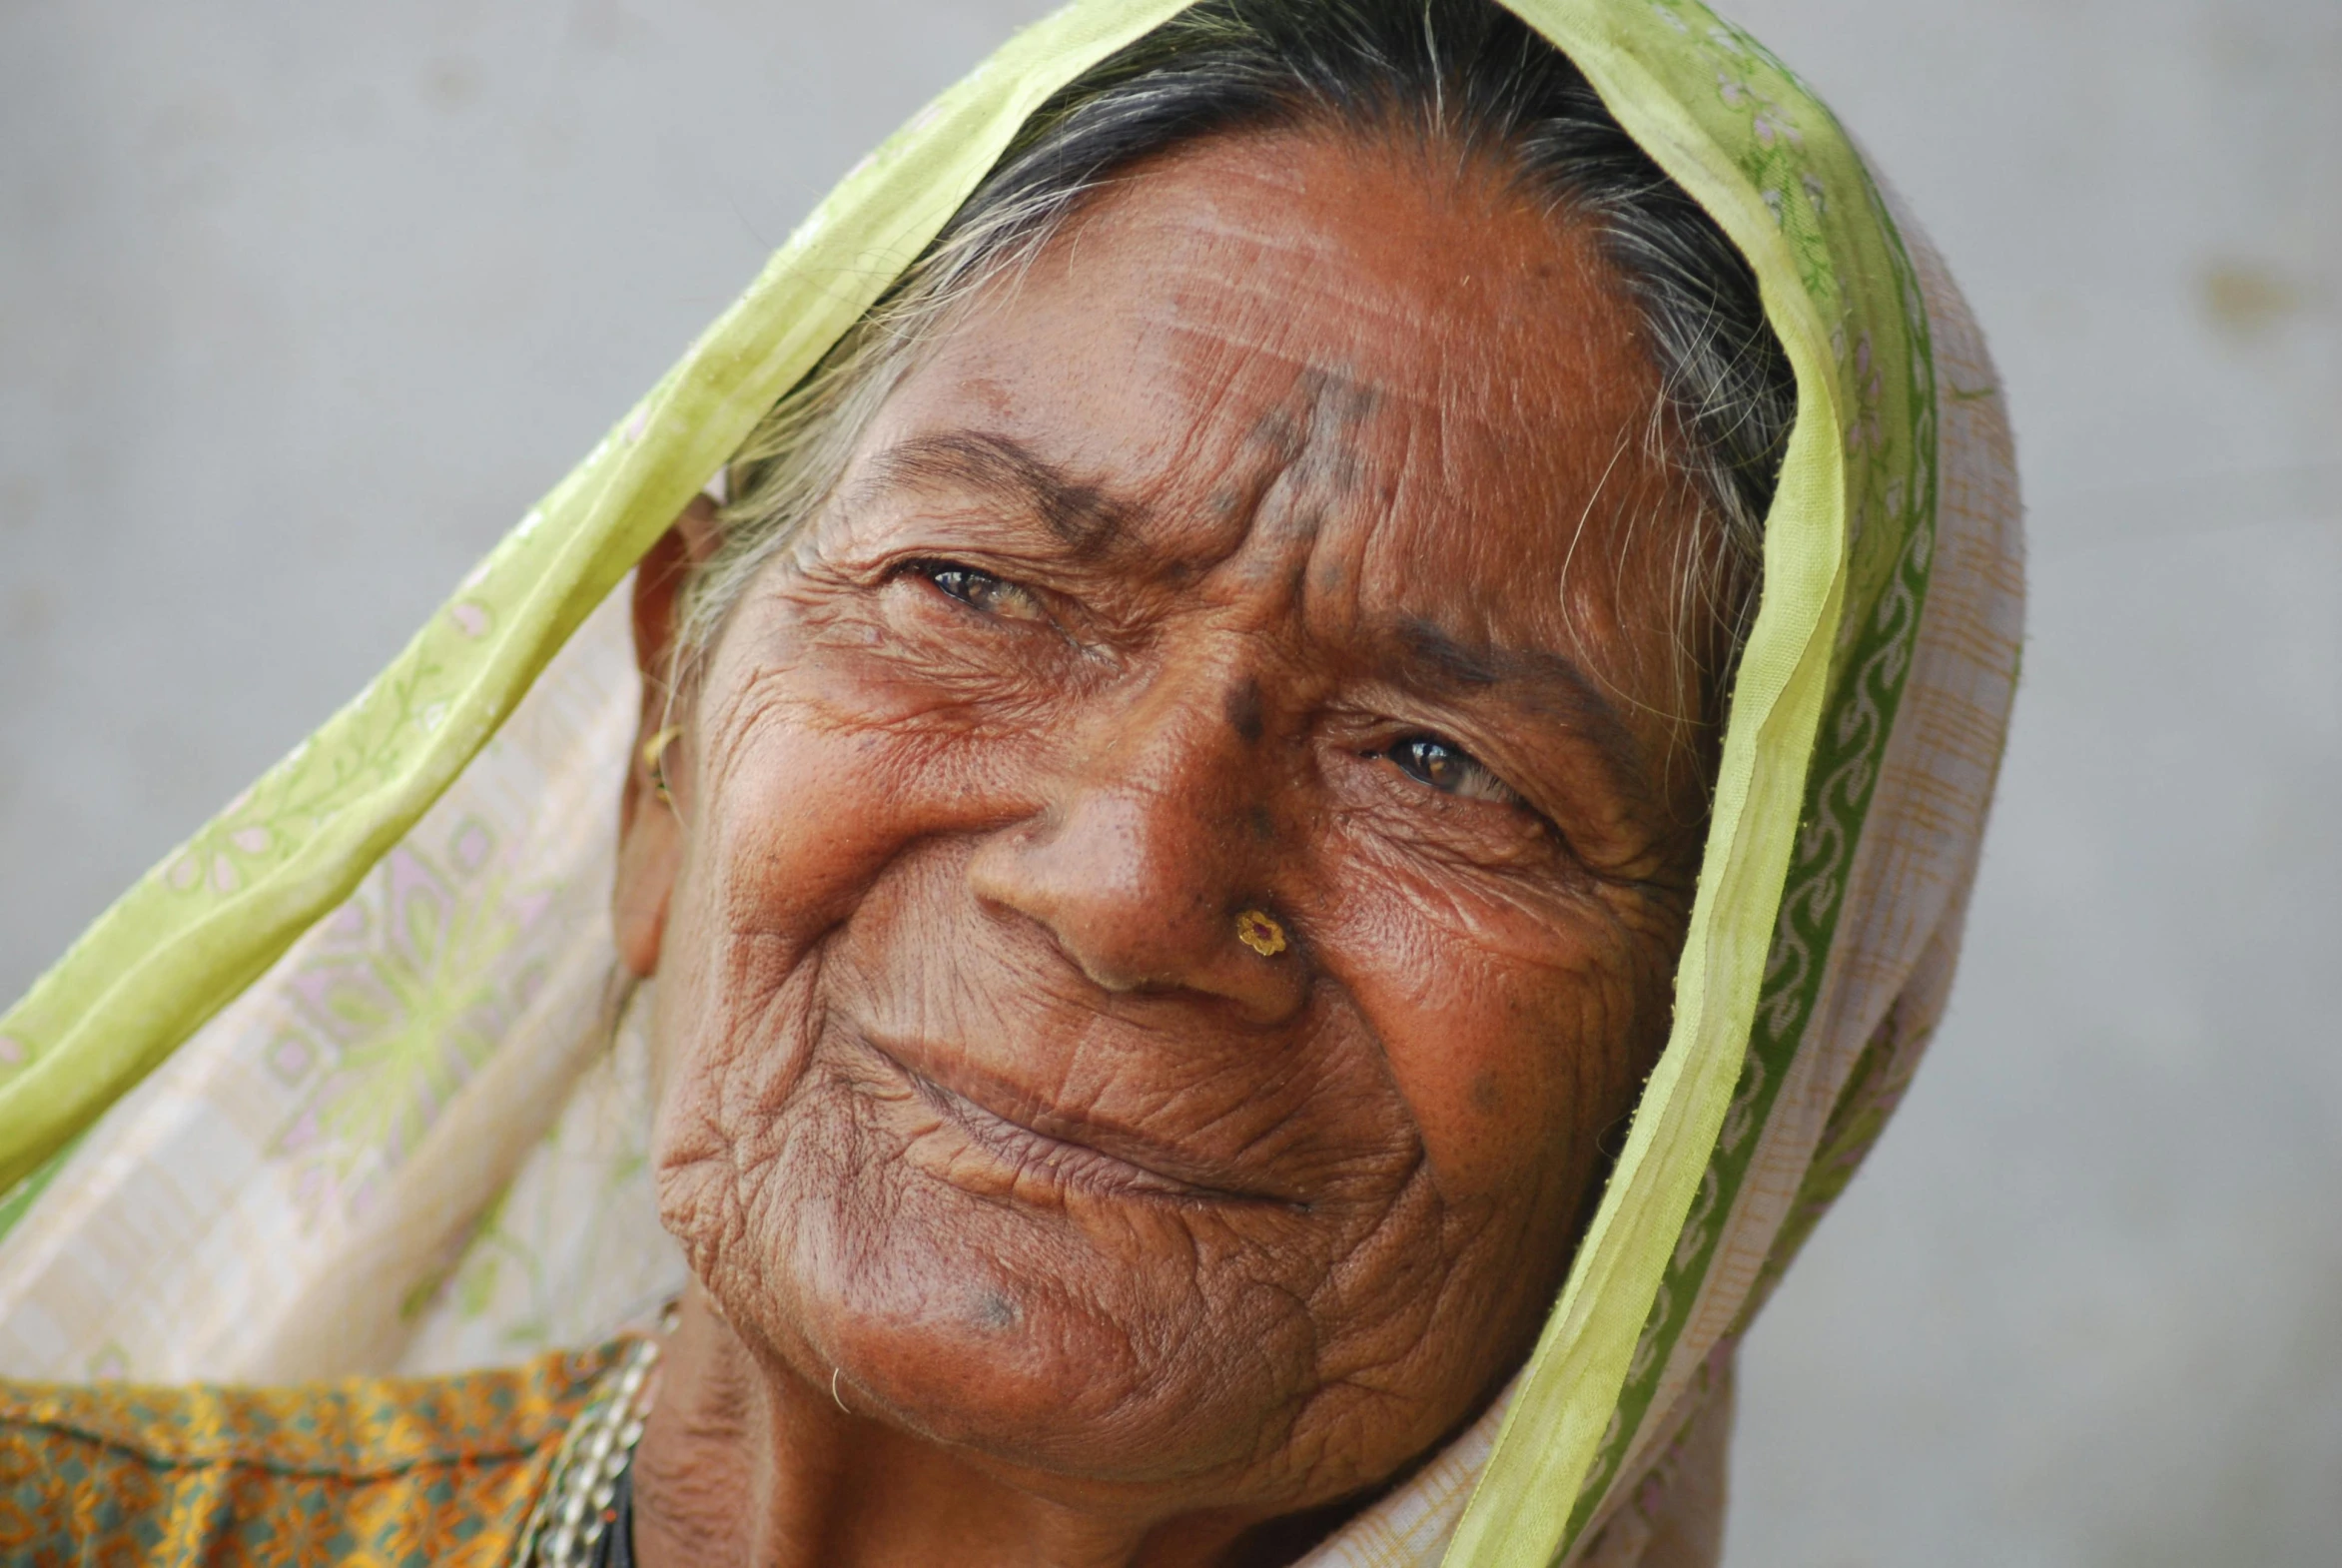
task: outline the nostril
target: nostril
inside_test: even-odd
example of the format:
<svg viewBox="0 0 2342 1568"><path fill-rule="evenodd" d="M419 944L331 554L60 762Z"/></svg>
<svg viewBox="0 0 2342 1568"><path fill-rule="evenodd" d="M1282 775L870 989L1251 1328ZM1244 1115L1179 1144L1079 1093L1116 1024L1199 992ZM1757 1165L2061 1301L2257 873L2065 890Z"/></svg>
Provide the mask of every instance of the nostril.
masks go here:
<svg viewBox="0 0 2342 1568"><path fill-rule="evenodd" d="M1175 988L1161 976L1124 968L1102 960L1097 944L1067 940L1067 932L1053 923L1047 924L1059 950L1089 981L1103 990L1119 996L1143 996L1162 993Z"/></svg>

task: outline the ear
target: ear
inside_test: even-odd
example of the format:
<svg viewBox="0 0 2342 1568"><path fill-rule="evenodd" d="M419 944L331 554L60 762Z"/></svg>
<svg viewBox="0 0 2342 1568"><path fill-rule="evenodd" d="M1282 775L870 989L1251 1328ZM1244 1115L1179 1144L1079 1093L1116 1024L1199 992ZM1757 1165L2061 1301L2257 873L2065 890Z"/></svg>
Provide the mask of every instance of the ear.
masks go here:
<svg viewBox="0 0 2342 1568"><path fill-rule="evenodd" d="M618 850L612 914L620 956L634 975L647 978L656 972L669 903L684 849L682 809L687 798L691 735L681 734L665 747L661 761L671 800L660 799L645 748L666 726L682 722L688 710L684 694L670 689L681 589L691 570L714 552L720 536L714 504L704 494L693 499L637 565L632 592L632 631L642 690L635 741L620 801Z"/></svg>

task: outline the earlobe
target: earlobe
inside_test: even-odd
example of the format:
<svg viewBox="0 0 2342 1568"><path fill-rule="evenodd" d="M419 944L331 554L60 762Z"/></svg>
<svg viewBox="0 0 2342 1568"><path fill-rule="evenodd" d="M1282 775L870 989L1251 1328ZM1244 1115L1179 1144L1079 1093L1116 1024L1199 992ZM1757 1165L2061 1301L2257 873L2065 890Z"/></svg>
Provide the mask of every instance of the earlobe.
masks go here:
<svg viewBox="0 0 2342 1568"><path fill-rule="evenodd" d="M631 973L646 980L656 973L675 876L679 867L681 846L679 826L669 809L654 799L641 799L630 781L627 820L621 829L612 902L613 929L621 958Z"/></svg>

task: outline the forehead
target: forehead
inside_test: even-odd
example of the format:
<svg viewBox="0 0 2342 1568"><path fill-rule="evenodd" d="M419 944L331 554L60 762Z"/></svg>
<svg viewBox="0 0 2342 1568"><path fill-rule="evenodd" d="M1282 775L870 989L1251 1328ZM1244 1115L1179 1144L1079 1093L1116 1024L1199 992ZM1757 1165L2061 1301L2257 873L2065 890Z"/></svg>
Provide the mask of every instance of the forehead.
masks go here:
<svg viewBox="0 0 2342 1568"><path fill-rule="evenodd" d="M1660 393L1631 309L1587 228L1515 184L1493 160L1411 141L1326 130L1215 137L1138 168L1096 199L1023 271L995 286L900 389L872 433L878 446L959 429L1003 435L1132 503L1149 518L1148 547L1212 561L1267 523L1310 533L1316 555L1354 573L1352 590L1463 636L1553 644L1632 620L1629 560L1665 531L1635 526L1663 505L1666 472L1646 441Z"/></svg>

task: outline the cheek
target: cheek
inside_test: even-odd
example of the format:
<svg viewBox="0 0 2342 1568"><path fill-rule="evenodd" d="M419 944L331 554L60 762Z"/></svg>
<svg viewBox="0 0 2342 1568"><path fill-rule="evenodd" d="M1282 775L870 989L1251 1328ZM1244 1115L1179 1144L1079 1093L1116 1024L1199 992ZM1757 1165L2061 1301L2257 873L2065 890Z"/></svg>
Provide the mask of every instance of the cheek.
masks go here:
<svg viewBox="0 0 2342 1568"><path fill-rule="evenodd" d="M851 914L871 882L920 826L916 792L905 787L905 769L871 733L832 723L806 723L806 707L774 682L749 695L706 708L691 788L685 800L687 847L670 903L657 980L657 1042L666 1086L658 1117L661 1164L690 1164L771 1116L803 1067L812 986L826 936Z"/></svg>
<svg viewBox="0 0 2342 1568"><path fill-rule="evenodd" d="M658 1118L661 1165L683 1167L755 1135L787 1098L806 1062L823 952L891 867L920 842L982 829L1018 809L999 782L1017 771L1014 744L986 738L919 708L892 667L846 633L800 613L794 624L740 629L754 657L718 658L699 708L692 786L685 799L687 845L669 910L658 976L658 1039L665 1095Z"/></svg>
<svg viewBox="0 0 2342 1568"><path fill-rule="evenodd" d="M1409 895L1403 882L1385 881L1342 902L1350 911L1331 943L1351 955L1344 980L1382 1045L1393 1080L1420 1129L1426 1154L1451 1201L1542 1213L1565 1224L1596 1159L1596 1139L1630 1105L1634 1086L1664 1033L1678 936L1673 922L1642 908L1621 911L1598 902Z"/></svg>

